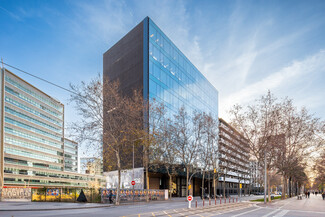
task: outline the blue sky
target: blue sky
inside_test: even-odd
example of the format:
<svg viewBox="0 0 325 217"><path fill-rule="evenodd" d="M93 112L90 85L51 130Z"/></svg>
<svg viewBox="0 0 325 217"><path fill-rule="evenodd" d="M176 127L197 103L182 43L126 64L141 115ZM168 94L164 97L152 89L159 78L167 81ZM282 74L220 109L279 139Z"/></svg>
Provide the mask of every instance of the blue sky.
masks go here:
<svg viewBox="0 0 325 217"><path fill-rule="evenodd" d="M146 16L151 17L155 22L211 82L219 91L219 104L220 116L227 120L227 111L234 103L247 104L269 89L279 97L293 98L297 106L305 106L318 117L325 118L325 1L308 0L304 1L295 0L277 1L172 1L137 0L133 1L76 1L32 1L0 0L0 55L5 62L66 87L72 82L86 81L102 71L102 54L115 43ZM22 77L61 101L66 105L66 121L71 121L76 118L73 107L68 101L68 93L17 72Z"/></svg>

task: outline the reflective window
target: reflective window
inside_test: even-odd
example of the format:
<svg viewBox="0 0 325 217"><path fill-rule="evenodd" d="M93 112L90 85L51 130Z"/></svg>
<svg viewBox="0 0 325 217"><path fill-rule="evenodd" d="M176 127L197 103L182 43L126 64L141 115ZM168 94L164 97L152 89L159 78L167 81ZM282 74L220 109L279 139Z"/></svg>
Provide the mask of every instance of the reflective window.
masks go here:
<svg viewBox="0 0 325 217"><path fill-rule="evenodd" d="M213 116L218 117L218 92L214 87L195 67L182 53L168 38L150 19L149 22L149 98L154 98L164 103L171 113L176 112L182 105L190 112L197 110L212 114Z"/></svg>

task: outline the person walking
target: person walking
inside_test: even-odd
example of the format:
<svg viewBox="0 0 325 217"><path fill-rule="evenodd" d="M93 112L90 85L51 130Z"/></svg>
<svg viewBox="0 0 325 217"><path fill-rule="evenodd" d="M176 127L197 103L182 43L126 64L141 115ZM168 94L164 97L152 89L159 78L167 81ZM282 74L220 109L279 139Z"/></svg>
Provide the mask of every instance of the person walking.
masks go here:
<svg viewBox="0 0 325 217"><path fill-rule="evenodd" d="M323 201L325 198L325 190L324 192L323 190L322 195Z"/></svg>
<svg viewBox="0 0 325 217"><path fill-rule="evenodd" d="M308 192L306 190L305 192L305 196L307 199L308 195Z"/></svg>
<svg viewBox="0 0 325 217"><path fill-rule="evenodd" d="M112 197L114 195L112 194L112 190L110 190L108 196L110 205L111 204L113 203Z"/></svg>
<svg viewBox="0 0 325 217"><path fill-rule="evenodd" d="M310 198L310 191L308 191L308 198Z"/></svg>

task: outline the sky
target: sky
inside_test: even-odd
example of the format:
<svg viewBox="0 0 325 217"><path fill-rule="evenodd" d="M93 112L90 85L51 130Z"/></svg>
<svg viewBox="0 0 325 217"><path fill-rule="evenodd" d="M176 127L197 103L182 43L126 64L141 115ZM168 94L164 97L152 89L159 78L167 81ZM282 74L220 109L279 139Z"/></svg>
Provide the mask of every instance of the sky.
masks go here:
<svg viewBox="0 0 325 217"><path fill-rule="evenodd" d="M7 63L67 88L70 83L76 84L82 81L88 81L102 71L102 54L148 15L215 87L219 92L219 116L229 121L228 112L232 105L237 104L246 105L270 90L279 98L290 97L298 107L304 106L317 117L325 118L325 1L307 0L254 1L180 0L146 0L90 1L78 0L70 1L42 0L36 1L0 0L0 56ZM69 101L69 93L14 70L10 70L65 104L65 121L70 122L78 119L73 105Z"/></svg>

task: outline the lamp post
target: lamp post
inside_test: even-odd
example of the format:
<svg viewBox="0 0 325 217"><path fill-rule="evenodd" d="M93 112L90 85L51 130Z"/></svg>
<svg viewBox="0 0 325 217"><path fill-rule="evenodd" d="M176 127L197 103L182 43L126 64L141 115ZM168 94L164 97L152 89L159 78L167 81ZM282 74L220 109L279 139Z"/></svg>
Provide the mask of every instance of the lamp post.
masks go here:
<svg viewBox="0 0 325 217"><path fill-rule="evenodd" d="M197 171L193 173L190 177L188 182L190 185L192 177L197 173L201 172L203 171ZM190 190L190 189L189 188L189 190ZM189 195L189 192L188 193Z"/></svg>

